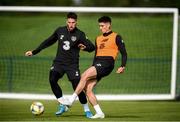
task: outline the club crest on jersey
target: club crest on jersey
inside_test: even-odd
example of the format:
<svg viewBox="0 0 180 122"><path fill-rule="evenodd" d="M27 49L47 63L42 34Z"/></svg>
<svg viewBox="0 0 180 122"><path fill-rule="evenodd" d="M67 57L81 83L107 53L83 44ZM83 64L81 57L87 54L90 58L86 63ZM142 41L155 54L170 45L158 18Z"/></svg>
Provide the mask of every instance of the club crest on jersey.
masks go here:
<svg viewBox="0 0 180 122"><path fill-rule="evenodd" d="M71 39L73 42L76 41L77 37L76 36L72 36Z"/></svg>
<svg viewBox="0 0 180 122"><path fill-rule="evenodd" d="M64 37L64 35L60 35L60 36L61 41Z"/></svg>

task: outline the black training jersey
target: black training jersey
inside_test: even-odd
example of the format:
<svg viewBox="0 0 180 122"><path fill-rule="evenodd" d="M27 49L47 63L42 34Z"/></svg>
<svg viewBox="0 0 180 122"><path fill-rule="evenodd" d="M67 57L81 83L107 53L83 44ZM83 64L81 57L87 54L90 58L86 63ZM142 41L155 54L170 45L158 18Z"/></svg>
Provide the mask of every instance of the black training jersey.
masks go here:
<svg viewBox="0 0 180 122"><path fill-rule="evenodd" d="M80 49L78 46L80 43L86 46L87 47L83 50L90 52L94 51L95 49L94 45L92 44L90 40L86 39L84 32L83 32L77 28L76 28L72 31L68 31L67 26L63 26L65 27L60 27L47 39L39 45L39 47L34 50L33 51L33 55L37 54L38 53L43 49L48 47L53 44L57 41L58 41L58 47L56 56L54 60L54 62L57 62L61 64L68 64L66 65L73 64L79 64L79 53Z"/></svg>

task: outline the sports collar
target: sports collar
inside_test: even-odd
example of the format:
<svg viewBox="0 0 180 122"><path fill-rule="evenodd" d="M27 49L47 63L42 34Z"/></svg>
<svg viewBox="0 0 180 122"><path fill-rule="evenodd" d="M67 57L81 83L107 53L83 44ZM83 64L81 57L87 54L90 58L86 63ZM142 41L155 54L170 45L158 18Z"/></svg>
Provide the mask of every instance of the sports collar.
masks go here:
<svg viewBox="0 0 180 122"><path fill-rule="evenodd" d="M107 33L103 33L103 36L107 36L111 34L113 32L111 31Z"/></svg>

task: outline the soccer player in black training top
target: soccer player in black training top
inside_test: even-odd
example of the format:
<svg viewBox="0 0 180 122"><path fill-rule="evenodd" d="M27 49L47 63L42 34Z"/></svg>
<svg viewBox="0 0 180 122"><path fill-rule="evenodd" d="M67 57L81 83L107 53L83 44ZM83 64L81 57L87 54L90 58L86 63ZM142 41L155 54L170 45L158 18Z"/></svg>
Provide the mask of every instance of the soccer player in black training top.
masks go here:
<svg viewBox="0 0 180 122"><path fill-rule="evenodd" d="M62 78L65 73L67 74L69 81L71 81L73 89L75 90L80 80L79 59L79 55L80 49L86 51L91 52L95 50L95 48L93 44L87 39L85 33L80 30L76 27L77 23L77 16L75 13L71 12L67 14L67 20L66 22L67 26L57 28L53 34L47 39L39 45L39 47L32 51L28 51L24 54L27 56L31 56L35 55L41 51L42 50L50 46L56 42L57 40L58 42L58 47L56 56L53 62L53 64L50 70L49 77L49 81L53 92L60 104L63 99L61 87L57 83L60 78ZM79 99L84 108L85 113L86 117L90 118L92 115L88 106L86 96L84 92L79 93ZM68 108L68 107L64 105L59 104L59 107L57 113L56 111L56 115L60 115L69 109Z"/></svg>

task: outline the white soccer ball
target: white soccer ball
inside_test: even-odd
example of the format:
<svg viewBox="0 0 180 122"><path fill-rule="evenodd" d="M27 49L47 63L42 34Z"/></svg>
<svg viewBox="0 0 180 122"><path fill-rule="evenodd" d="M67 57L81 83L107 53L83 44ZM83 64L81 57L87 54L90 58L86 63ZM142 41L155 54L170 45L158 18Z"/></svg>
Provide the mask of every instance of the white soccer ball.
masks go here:
<svg viewBox="0 0 180 122"><path fill-rule="evenodd" d="M30 108L31 111L33 115L39 115L43 114L44 110L44 107L42 103L40 102L33 102Z"/></svg>

